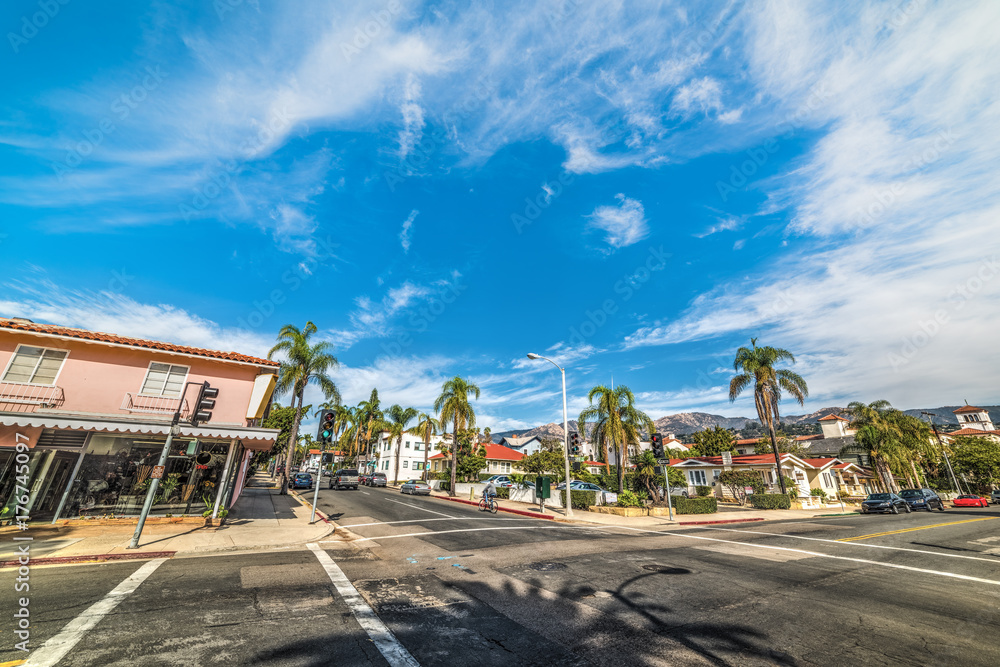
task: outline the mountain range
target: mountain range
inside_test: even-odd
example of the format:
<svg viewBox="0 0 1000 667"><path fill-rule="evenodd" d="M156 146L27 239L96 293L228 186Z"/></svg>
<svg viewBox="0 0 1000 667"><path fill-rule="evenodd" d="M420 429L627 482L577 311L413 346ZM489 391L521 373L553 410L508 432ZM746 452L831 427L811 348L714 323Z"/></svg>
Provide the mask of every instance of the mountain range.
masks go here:
<svg viewBox="0 0 1000 667"><path fill-rule="evenodd" d="M728 417L700 412L686 412L662 417L653 421L659 433L685 434L711 428L717 425L729 429L743 429L750 422L758 422L756 418L738 417ZM549 423L528 429L495 432L491 434L494 441L502 437L529 437L533 436L559 438L563 437L562 423ZM922 412L933 413L932 421L939 425L957 425L957 419L952 412L962 406L945 406L937 408L903 410L905 414L920 417ZM839 407L827 407L808 414L781 416L781 422L792 424L815 423L821 418L831 414L838 414L844 410ZM1000 424L1000 406L984 406L995 424ZM569 420L568 425L570 433L579 431L577 420ZM593 423L587 423L588 437L593 427Z"/></svg>

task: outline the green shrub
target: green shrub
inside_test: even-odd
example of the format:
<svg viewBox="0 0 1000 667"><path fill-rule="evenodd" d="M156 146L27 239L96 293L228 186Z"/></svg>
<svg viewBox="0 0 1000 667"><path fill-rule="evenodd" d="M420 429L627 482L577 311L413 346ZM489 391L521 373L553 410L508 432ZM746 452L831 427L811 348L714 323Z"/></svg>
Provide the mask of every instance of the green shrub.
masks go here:
<svg viewBox="0 0 1000 667"><path fill-rule="evenodd" d="M593 491L573 490L571 493L571 500L572 508L586 510L590 507L596 505L596 496L597 492Z"/></svg>
<svg viewBox="0 0 1000 667"><path fill-rule="evenodd" d="M678 514L709 514L717 512L717 499L714 497L702 497L694 498L672 497L675 504L675 509Z"/></svg>
<svg viewBox="0 0 1000 667"><path fill-rule="evenodd" d="M510 499L510 487L500 487L496 489L496 497L499 499Z"/></svg>
<svg viewBox="0 0 1000 667"><path fill-rule="evenodd" d="M812 488L810 494L811 496L823 498L827 498L827 493L821 488Z"/></svg>
<svg viewBox="0 0 1000 667"><path fill-rule="evenodd" d="M706 497L712 494L714 488L710 486L702 486L700 485L695 487L696 493L698 497Z"/></svg>
<svg viewBox="0 0 1000 667"><path fill-rule="evenodd" d="M479 473L478 476L478 481L482 482L489 478L493 476L493 474L489 473Z"/></svg>
<svg viewBox="0 0 1000 667"><path fill-rule="evenodd" d="M627 489L618 495L617 507L641 507L644 505L639 498L634 493Z"/></svg>
<svg viewBox="0 0 1000 667"><path fill-rule="evenodd" d="M756 509L791 509L791 498L786 494L758 494L756 493L751 496L751 505Z"/></svg>
<svg viewBox="0 0 1000 667"><path fill-rule="evenodd" d="M446 480L440 480L439 490L443 491L447 491L450 490L450 479Z"/></svg>

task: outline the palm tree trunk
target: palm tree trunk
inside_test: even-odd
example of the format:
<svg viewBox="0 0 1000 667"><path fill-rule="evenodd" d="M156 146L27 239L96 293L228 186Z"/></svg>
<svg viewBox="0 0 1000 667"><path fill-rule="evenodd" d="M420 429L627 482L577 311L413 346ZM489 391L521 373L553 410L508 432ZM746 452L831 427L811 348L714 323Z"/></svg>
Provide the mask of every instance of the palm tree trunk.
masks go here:
<svg viewBox="0 0 1000 667"><path fill-rule="evenodd" d="M395 463L394 478L395 483L398 483L398 476L400 461L402 441L402 434L397 439L397 443Z"/></svg>
<svg viewBox="0 0 1000 667"><path fill-rule="evenodd" d="M620 495L623 491L624 485L624 466L625 462L623 449L627 446L623 444L619 445L616 441L615 446L618 459L618 492Z"/></svg>
<svg viewBox="0 0 1000 667"><path fill-rule="evenodd" d="M280 495L287 495L288 491L288 480L297 442L297 437L303 409L304 391L300 391L298 397L298 402L289 441L287 450L285 470L280 491Z"/></svg>
<svg viewBox="0 0 1000 667"><path fill-rule="evenodd" d="M910 463L914 476L916 482L915 487L922 487L923 484L919 475L916 467L913 460L911 458Z"/></svg>
<svg viewBox="0 0 1000 667"><path fill-rule="evenodd" d="M773 421L768 413L766 420L775 460L780 491L783 495L787 493L784 482L784 478L780 461L780 457L776 440L776 434L774 428Z"/></svg>
<svg viewBox="0 0 1000 667"><path fill-rule="evenodd" d="M457 449L458 427L458 417L456 413L454 420L454 426L451 462L451 479L449 493L451 497L456 497L457 461Z"/></svg>
<svg viewBox="0 0 1000 667"><path fill-rule="evenodd" d="M428 460L429 440L429 436L425 433L424 441L425 449L424 460L423 479L424 483L428 481Z"/></svg>

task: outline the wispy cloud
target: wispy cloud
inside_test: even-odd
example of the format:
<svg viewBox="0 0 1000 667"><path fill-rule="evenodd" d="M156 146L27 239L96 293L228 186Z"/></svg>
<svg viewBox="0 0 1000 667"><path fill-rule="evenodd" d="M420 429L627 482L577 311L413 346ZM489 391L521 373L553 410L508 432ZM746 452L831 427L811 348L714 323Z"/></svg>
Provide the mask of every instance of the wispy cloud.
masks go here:
<svg viewBox="0 0 1000 667"><path fill-rule="evenodd" d="M404 125L399 134L399 160L405 160L416 144L420 141L425 123L424 118L424 112L418 102L420 98L420 84L412 74L408 77L404 92L404 100L400 108Z"/></svg>
<svg viewBox="0 0 1000 667"><path fill-rule="evenodd" d="M627 197L620 192L615 198L620 202L617 206L612 205L598 206L590 216L590 225L605 232L605 240L608 245L615 249L631 245L647 237L649 233L649 228L641 202Z"/></svg>
<svg viewBox="0 0 1000 667"><path fill-rule="evenodd" d="M400 237L401 245L405 253L408 253L411 245L410 235L413 224L419 212L418 210L414 209L403 223Z"/></svg>

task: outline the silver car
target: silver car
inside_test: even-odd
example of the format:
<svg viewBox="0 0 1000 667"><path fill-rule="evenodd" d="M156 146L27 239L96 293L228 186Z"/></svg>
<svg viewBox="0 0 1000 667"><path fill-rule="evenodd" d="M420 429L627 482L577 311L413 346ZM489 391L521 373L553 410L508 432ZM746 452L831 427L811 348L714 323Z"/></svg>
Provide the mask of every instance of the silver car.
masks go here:
<svg viewBox="0 0 1000 667"><path fill-rule="evenodd" d="M408 493L412 495L430 495L431 489L430 485L425 482L417 480L410 480L403 483L400 487L400 491L404 494Z"/></svg>

